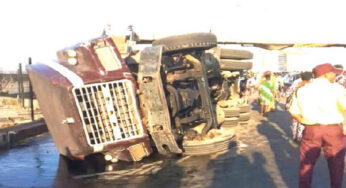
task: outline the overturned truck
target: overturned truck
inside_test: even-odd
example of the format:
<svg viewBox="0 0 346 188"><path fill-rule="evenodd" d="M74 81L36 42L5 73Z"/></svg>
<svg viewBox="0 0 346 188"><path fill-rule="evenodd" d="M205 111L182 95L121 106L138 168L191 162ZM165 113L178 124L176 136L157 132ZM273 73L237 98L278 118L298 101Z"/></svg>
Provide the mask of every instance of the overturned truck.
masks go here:
<svg viewBox="0 0 346 188"><path fill-rule="evenodd" d="M151 47L146 48L136 54L132 53L123 59L117 48L116 39L107 36L99 38L64 49L58 52L56 62L28 66L27 70L49 130L60 154L69 158L82 159L86 156L101 152L107 161L115 162L119 160L132 161L138 161L151 154L155 150L162 154L171 154L202 155L227 150L234 142L234 133L232 128L222 126L225 121L227 106L231 94L229 77L223 76L216 50L211 49L217 46L216 36L210 33L197 33L168 37L154 41ZM239 107L238 111L233 109L233 115L239 113Z"/></svg>

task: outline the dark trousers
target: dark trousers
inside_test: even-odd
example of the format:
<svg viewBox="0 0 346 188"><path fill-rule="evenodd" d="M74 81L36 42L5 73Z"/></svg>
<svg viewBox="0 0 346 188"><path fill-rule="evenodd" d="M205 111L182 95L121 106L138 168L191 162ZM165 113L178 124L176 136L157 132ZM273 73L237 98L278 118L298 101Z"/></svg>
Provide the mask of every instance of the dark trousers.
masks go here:
<svg viewBox="0 0 346 188"><path fill-rule="evenodd" d="M344 170L344 159L345 153L344 142L344 138L342 129L342 125L338 126L306 126L306 127L303 133L303 136L300 147L300 158L299 181L299 188L311 188L312 176L313 168L316 161L320 155L321 149L322 149L328 164L329 171L331 183L331 188L342 188L342 181Z"/></svg>

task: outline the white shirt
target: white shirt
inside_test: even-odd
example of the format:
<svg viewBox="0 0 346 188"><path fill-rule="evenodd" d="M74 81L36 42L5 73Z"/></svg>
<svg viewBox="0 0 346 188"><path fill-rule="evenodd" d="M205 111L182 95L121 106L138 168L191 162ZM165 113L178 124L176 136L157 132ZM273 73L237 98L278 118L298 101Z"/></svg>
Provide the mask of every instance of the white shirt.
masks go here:
<svg viewBox="0 0 346 188"><path fill-rule="evenodd" d="M321 124L336 124L343 123L344 119L344 113L346 109L346 95L345 88L340 85L336 83L330 83L327 79L323 78L317 78L310 83L297 90L297 95L294 95L292 99L292 103L289 109L291 114L301 115L303 118L301 123L306 125Z"/></svg>

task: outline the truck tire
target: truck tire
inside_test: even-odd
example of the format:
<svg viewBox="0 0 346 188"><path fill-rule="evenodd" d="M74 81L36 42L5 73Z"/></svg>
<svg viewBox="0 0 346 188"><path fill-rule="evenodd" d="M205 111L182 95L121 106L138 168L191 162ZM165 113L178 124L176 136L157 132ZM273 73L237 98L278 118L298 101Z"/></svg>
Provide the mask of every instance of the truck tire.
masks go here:
<svg viewBox="0 0 346 188"><path fill-rule="evenodd" d="M211 33L190 33L192 34L177 35L159 39L154 41L152 44L154 46L163 45L163 53L167 53L190 49L200 49L204 50L217 46L217 39L215 35Z"/></svg>
<svg viewBox="0 0 346 188"><path fill-rule="evenodd" d="M248 121L250 118L250 113L240 113L239 116L239 121Z"/></svg>
<svg viewBox="0 0 346 188"><path fill-rule="evenodd" d="M207 155L219 152L221 152L229 150L231 148L236 146L236 142L235 135L231 135L231 136L219 138L218 141L211 143L207 143L195 145L187 144L183 143L184 153L182 154L187 155L197 156L200 155Z"/></svg>
<svg viewBox="0 0 346 188"><path fill-rule="evenodd" d="M240 112L239 108L226 108L224 109L223 109L226 118L237 117L239 116Z"/></svg>
<svg viewBox="0 0 346 188"><path fill-rule="evenodd" d="M240 126L244 126L249 125L249 121L240 121L239 124Z"/></svg>
<svg viewBox="0 0 346 188"><path fill-rule="evenodd" d="M253 58L253 54L251 52L244 50L227 49L221 48L221 52L220 56L222 56L219 58L224 59L233 59L238 60L251 59Z"/></svg>
<svg viewBox="0 0 346 188"><path fill-rule="evenodd" d="M224 123L223 122L222 127L234 127L238 125L239 119L238 117L233 117L231 118L225 118Z"/></svg>
<svg viewBox="0 0 346 188"><path fill-rule="evenodd" d="M223 70L228 70L232 71L237 70L248 70L252 68L252 62L247 62L239 60L222 59L220 59L220 69Z"/></svg>
<svg viewBox="0 0 346 188"><path fill-rule="evenodd" d="M246 105L238 106L239 108L240 113L246 113L250 111L251 110L249 105L245 104Z"/></svg>

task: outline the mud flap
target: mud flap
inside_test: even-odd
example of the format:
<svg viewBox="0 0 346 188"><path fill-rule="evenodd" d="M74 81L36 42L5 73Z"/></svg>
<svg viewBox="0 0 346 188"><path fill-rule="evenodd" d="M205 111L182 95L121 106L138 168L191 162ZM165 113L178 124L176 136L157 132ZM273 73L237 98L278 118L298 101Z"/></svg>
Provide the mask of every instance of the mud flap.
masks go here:
<svg viewBox="0 0 346 188"><path fill-rule="evenodd" d="M178 146L174 136L172 132L170 115L168 109L167 102L163 86L161 75L161 68L162 46L158 46L154 47L147 47L141 52L141 56L139 65L138 80L140 92L140 101L143 112L147 118L148 124L147 126L154 142L157 148L159 153L166 154L167 152L167 148L170 152L177 153L182 153L182 150Z"/></svg>

